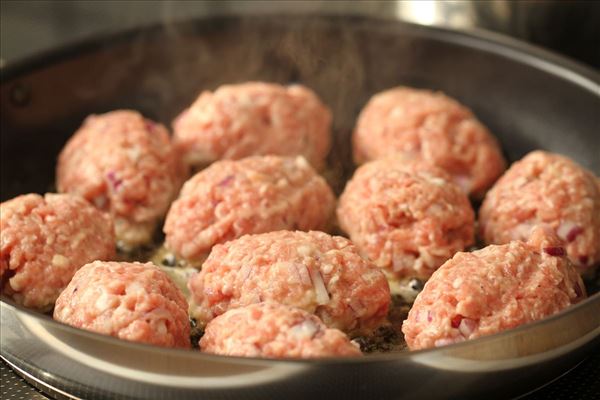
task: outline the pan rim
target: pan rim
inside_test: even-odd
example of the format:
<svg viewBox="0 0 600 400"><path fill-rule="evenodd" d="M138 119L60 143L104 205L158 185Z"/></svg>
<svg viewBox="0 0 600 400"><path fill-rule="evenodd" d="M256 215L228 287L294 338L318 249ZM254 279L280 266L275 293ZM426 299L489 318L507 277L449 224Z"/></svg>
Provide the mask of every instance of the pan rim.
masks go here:
<svg viewBox="0 0 600 400"><path fill-rule="evenodd" d="M356 24L375 24L369 29L388 29L393 25L394 29L411 31L420 34L431 36L436 40L458 44L505 57L544 71L567 80L600 96L600 72L585 64L553 51L511 37L507 35L478 28L462 29L455 29L447 27L422 25L405 21L370 16L323 14L316 17L321 22L329 22L337 20L352 20ZM5 62L0 67L0 84L10 81L35 70L47 67L70 58L100 49L110 42L109 46L128 41L141 34L160 34L168 25L161 23L153 23L111 32L107 32L70 41L58 46L42 50L36 54ZM275 14L271 15L236 15L224 13L209 14L204 16L180 20L176 22L178 26L197 26L202 22L224 22L242 19L289 19L301 21L310 15ZM314 17L310 23L316 23Z"/></svg>
<svg viewBox="0 0 600 400"><path fill-rule="evenodd" d="M204 353L199 350L193 349L165 348L143 343L131 342L95 332L81 329L56 321L49 316L24 307L3 296L0 300L2 307L8 307L17 313L20 319L21 314L49 323L54 327L73 334L85 336L95 340L100 340L115 345L141 350L150 350L155 353L206 358L208 360L221 361L225 359L255 365L259 363L272 363L313 364L327 365L338 364L361 364L367 362L389 362L401 358L439 353L443 353L448 349L453 350L477 345L504 337L518 334L528 330L541 327L552 323L568 314L575 313L582 308L600 306L600 292L582 301L545 318L504 331L489 335L444 346L424 349L372 354L361 357L351 357L347 358L333 357L318 359L280 358L274 359L255 357L227 356ZM596 336L600 336L600 328L598 326ZM522 358L531 356L531 355L522 356ZM535 354L543 354L543 351Z"/></svg>

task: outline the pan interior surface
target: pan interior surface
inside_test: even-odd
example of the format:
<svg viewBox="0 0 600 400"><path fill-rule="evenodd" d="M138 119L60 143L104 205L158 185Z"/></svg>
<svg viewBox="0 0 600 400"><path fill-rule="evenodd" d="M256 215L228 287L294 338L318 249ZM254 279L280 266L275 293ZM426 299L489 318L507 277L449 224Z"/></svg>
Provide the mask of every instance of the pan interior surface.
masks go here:
<svg viewBox="0 0 600 400"><path fill-rule="evenodd" d="M498 139L509 162L517 160L530 151L540 149L565 154L596 173L600 174L600 98L597 75L581 76L562 67L547 68L548 61L537 59L526 52L470 35L386 21L346 17L223 17L145 29L85 43L20 64L3 68L0 90L0 193L2 201L29 192L42 193L53 190L55 163L61 148L87 115L121 108L134 109L168 126L176 115L193 101L202 89L212 90L223 84L257 80L284 83L301 83L315 90L334 113L334 143L328 160L337 194L353 171L350 137L358 113L373 93L398 85L440 90L466 104ZM440 359L435 355L374 362L360 375L354 365L297 369L287 375L280 369L282 383L246 385L246 398L287 393L291 399L306 394L303 382L309 378L323 383L331 395L352 398L368 394L386 396L393 393L399 398L416 398L424 393L406 385L411 373L401 374L403 368L415 368L413 377L431 376L431 382L447 384L446 391L431 391L432 399L450 393L463 396L466 387L473 398L501 387L490 371L442 371ZM501 392L502 397L519 394L565 371L579 359L573 354L554 354L555 363L544 360L526 377L522 367L512 363L498 375L515 383ZM113 393L134 397L143 397L132 383L115 386ZM335 382L353 382L346 388L335 388L319 377L327 371ZM51 356L43 367L49 371L65 360ZM205 398L226 398L205 385ZM143 391L146 398L175 393L163 388L153 394ZM58 335L52 321L44 321L45 329ZM93 383L82 370L77 381ZM180 398L196 395L181 387ZM241 395L237 387L228 392L231 398ZM82 349L94 341L79 338ZM399 370L397 383L390 369ZM221 367L230 370L237 360ZM28 365L33 372L43 365ZM319 398L325 392L311 389ZM582 350L589 341L573 348ZM20 360L12 351L13 362Z"/></svg>
<svg viewBox="0 0 600 400"><path fill-rule="evenodd" d="M406 85L443 91L467 105L498 138L509 161L514 161L535 148L563 153L596 173L600 173L600 142L596 139L600 128L600 99L598 85L592 81L586 86L575 84L566 69L536 68L535 58L516 52L527 63L510 58L515 52L494 51L499 46L461 34L384 21L356 18L248 17L244 18L219 18L143 30L99 40L41 58L21 67L3 69L0 93L2 117L0 192L3 200L28 192L44 192L52 188L56 158L61 148L87 115L121 108L134 109L169 126L174 117L194 100L202 89L212 90L222 84L258 80L285 83L300 82L315 90L332 110L334 117L334 142L329 165L336 171L337 191L353 170L349 138L358 113L370 96L379 91L398 85Z"/></svg>

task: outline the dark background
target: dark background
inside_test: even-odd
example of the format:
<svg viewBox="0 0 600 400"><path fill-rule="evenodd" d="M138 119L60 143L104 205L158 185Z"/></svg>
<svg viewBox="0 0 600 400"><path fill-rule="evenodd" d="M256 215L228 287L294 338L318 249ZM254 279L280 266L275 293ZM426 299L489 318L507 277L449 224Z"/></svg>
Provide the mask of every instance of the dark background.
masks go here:
<svg viewBox="0 0 600 400"><path fill-rule="evenodd" d="M557 51L595 68L600 68L600 0L566 0L554 1L542 0L520 1L494 0L464 1L306 1L155 1L143 0L67 1L1 0L0 5L0 59L4 63L28 56L60 44L76 41L91 36L154 23L173 23L178 20L220 13L268 13L315 12L333 14L356 14L401 19L417 23L440 25L463 29L485 29L509 35Z"/></svg>

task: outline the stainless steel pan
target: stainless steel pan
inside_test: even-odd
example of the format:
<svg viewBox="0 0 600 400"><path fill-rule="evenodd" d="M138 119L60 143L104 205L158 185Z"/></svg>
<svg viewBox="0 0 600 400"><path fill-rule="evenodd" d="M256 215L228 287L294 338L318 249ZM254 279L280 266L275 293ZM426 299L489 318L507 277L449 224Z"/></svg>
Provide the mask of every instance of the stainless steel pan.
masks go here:
<svg viewBox="0 0 600 400"><path fill-rule="evenodd" d="M3 68L0 88L1 110L0 180L2 200L27 192L43 192L52 189L55 160L61 147L87 114L125 107L137 109L152 118L167 123L194 98L200 88L214 88L223 83L260 80L285 82L299 81L315 89L334 112L335 145L329 160L340 182L352 172L349 138L357 113L372 93L399 84L443 90L471 107L482 121L497 135L510 162L537 148L560 152L600 174L600 91L598 74L562 58L505 38L483 33L471 34L374 19L351 17L218 17L179 24L144 29L82 43ZM86 399L112 397L156 399L323 398L505 398L525 393L571 369L600 343L600 294L593 294L588 300L548 319L497 335L433 350L372 355L359 360L285 361L231 358L205 355L195 351L169 350L130 343L64 326L1 298L1 356L33 379L42 380L60 390Z"/></svg>

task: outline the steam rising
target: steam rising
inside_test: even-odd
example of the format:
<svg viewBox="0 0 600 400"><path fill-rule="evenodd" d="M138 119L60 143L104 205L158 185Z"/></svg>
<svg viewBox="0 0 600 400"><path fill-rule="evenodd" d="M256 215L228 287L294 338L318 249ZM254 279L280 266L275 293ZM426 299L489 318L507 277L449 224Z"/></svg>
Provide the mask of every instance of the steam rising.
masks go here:
<svg viewBox="0 0 600 400"><path fill-rule="evenodd" d="M282 84L301 83L313 89L332 110L334 117L334 140L330 163L329 180L334 183L349 175L353 167L349 140L350 132L359 110L373 92L372 83L366 76L366 64L372 62L364 33L360 28L360 20L351 28L340 21L333 23L327 19L305 17L287 21L264 18L263 23L257 24L255 18L235 20L220 19L203 21L196 24L170 24L165 27L166 36L152 38L152 33L137 38L132 46L130 56L124 63L129 74L141 68L148 68L135 74L145 77L141 83L141 91L145 94L134 100L145 113L169 125L178 113L191 104L202 90L213 90L224 84L257 81L277 82ZM115 70L112 78L125 79L123 71ZM381 90L386 85L377 85Z"/></svg>

